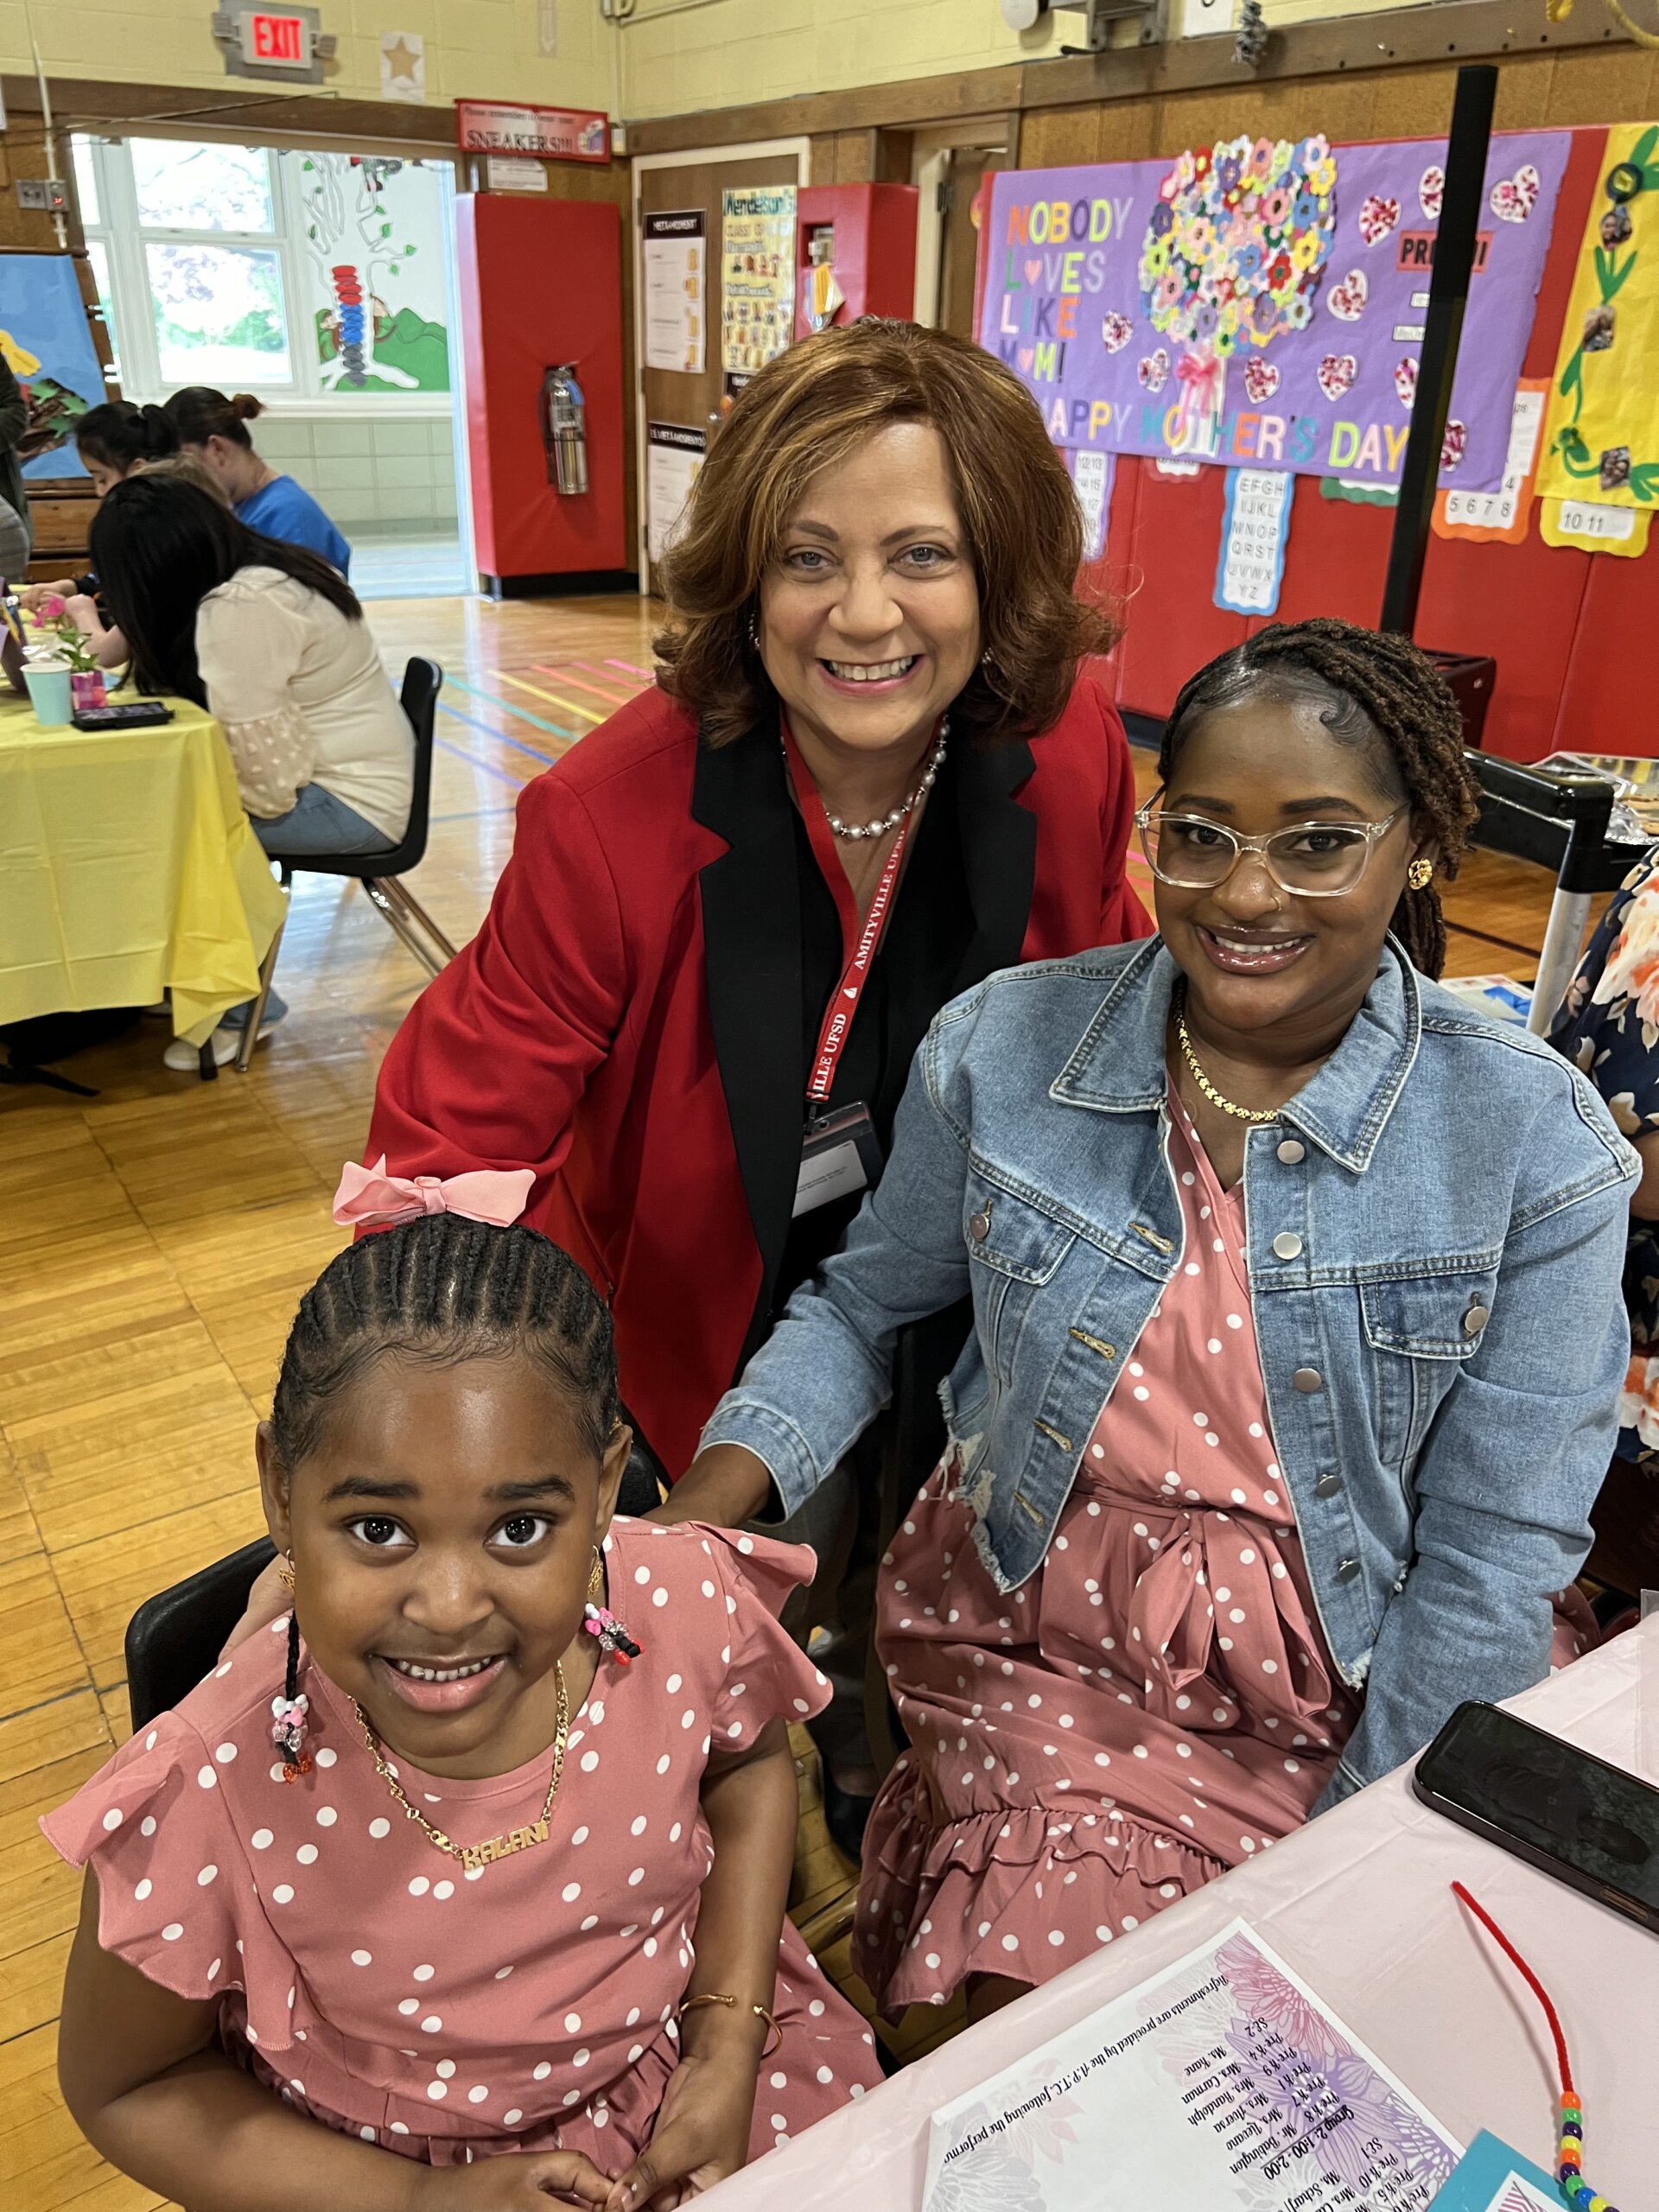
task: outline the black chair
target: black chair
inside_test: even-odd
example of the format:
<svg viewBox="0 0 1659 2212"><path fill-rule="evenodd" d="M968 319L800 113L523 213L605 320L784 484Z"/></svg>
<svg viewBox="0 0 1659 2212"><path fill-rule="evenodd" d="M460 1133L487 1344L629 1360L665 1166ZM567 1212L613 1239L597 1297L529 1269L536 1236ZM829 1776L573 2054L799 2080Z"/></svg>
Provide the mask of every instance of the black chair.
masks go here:
<svg viewBox="0 0 1659 2212"><path fill-rule="evenodd" d="M1630 843L1609 840L1608 832L1616 788L1605 776L1529 766L1470 749L1465 757L1481 787L1480 817L1472 835L1475 846L1546 867L1557 879L1534 988L1529 1028L1542 1035L1557 1009L1577 965L1593 899L1614 891L1650 849L1647 842Z"/></svg>
<svg viewBox="0 0 1659 2212"><path fill-rule="evenodd" d="M288 890L296 872L355 879L407 948L435 976L455 954L455 949L399 880L421 862L427 847L436 703L444 673L436 662L417 655L408 661L399 699L414 732L416 747L411 809L403 841L391 850L368 854L268 855L278 866L283 888ZM283 935L280 926L261 966L259 988L236 1060L238 1073L248 1072L270 990Z"/></svg>
<svg viewBox="0 0 1659 2212"><path fill-rule="evenodd" d="M158 1713L175 1707L213 1669L225 1642L244 1612L252 1584L276 1554L269 1537L262 1537L144 1602L130 1621L125 1637L128 1697L133 1731L145 1728Z"/></svg>

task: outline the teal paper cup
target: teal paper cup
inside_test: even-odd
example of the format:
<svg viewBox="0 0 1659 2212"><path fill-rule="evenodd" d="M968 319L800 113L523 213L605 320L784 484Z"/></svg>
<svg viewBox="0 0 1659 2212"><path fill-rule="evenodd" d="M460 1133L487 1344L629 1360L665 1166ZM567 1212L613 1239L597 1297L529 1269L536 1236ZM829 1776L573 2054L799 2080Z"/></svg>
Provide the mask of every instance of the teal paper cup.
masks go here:
<svg viewBox="0 0 1659 2212"><path fill-rule="evenodd" d="M24 675L35 717L43 728L58 728L70 726L72 718L71 671L67 669L25 665Z"/></svg>

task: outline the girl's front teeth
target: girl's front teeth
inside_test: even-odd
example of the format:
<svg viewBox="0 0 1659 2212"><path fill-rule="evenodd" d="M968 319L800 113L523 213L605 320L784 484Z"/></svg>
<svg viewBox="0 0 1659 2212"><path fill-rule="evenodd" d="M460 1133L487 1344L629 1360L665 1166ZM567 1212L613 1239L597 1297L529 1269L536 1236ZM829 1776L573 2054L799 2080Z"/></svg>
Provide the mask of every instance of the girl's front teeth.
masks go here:
<svg viewBox="0 0 1659 2212"><path fill-rule="evenodd" d="M904 676L915 664L917 655L883 664L842 664L829 661L824 664L838 680L858 683L889 680Z"/></svg>
<svg viewBox="0 0 1659 2212"><path fill-rule="evenodd" d="M396 1670L416 1680L448 1682L463 1679L480 1673L495 1662L492 1657L449 1669L436 1669L423 1667L404 1660L393 1658L389 1662Z"/></svg>

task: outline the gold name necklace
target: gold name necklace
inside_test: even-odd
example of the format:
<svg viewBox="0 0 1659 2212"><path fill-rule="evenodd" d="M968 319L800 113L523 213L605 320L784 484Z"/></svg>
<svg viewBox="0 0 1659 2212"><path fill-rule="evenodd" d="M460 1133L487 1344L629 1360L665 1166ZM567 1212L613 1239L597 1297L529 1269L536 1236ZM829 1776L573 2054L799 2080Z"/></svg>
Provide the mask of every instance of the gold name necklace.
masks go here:
<svg viewBox="0 0 1659 2212"><path fill-rule="evenodd" d="M1255 1126L1271 1123L1280 1119L1279 1109L1259 1111L1247 1109L1225 1097L1211 1082L1196 1057L1184 1017L1185 994L1175 1007L1175 1024L1178 1041L1182 1056L1202 1094L1211 1104L1230 1116Z"/></svg>
<svg viewBox="0 0 1659 2212"><path fill-rule="evenodd" d="M551 1775L540 1819L473 1847L461 1847L430 1821L410 1802L385 1759L363 1707L353 1699L353 1708L377 1771L406 1817L415 1821L435 1847L461 1861L468 1872L548 1841L550 1812L560 1785L569 1726L569 1707L562 1666L556 1662L556 1716Z"/></svg>

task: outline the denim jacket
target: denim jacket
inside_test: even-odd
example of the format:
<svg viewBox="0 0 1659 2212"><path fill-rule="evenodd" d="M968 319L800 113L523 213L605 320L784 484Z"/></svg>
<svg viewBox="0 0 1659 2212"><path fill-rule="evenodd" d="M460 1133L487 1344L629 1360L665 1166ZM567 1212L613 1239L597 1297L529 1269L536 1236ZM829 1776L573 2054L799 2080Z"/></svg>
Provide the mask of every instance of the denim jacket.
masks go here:
<svg viewBox="0 0 1659 2212"><path fill-rule="evenodd" d="M1413 1755L1463 1698L1501 1699L1544 1677L1550 1656L1552 1593L1571 1582L1588 1548L1587 1513L1607 1469L1629 1341L1619 1286L1635 1156L1586 1079L1538 1038L1478 1018L1413 969L1391 939L1361 1012L1332 1056L1272 1123L1249 1129L1243 1177L1251 1302L1277 1459L1288 1485L1324 1632L1339 1673L1365 1705L1327 1796L1342 1796ZM788 1512L810 1494L887 1401L897 1332L971 1292L976 1329L941 1394L981 1558L1001 1590L1019 1586L1043 1560L1093 1426L1183 1254L1183 1217L1167 1150L1166 1027L1177 967L1159 939L1000 973L940 1012L917 1056L887 1169L839 1251L791 1300L775 1332L714 1412L702 1442L742 1444L766 1463Z"/></svg>

